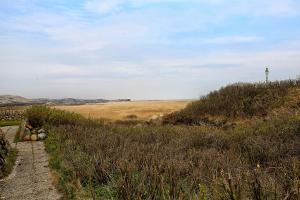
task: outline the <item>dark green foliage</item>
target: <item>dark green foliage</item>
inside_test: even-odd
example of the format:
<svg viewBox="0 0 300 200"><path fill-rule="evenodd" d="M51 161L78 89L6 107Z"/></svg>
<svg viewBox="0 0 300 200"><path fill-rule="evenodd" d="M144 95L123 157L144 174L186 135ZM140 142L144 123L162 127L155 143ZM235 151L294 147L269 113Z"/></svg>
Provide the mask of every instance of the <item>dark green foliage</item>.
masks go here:
<svg viewBox="0 0 300 200"><path fill-rule="evenodd" d="M168 126L149 126L107 125L100 124L91 126L82 118L78 118L78 123L69 123L69 119L63 121L67 124L60 123L56 126L53 126L58 119L47 118L43 123L52 124L46 143L47 149L52 156L50 165L60 173L59 189L65 194L67 200L79 195L79 191L86 191L88 197L103 199L237 199L300 199L300 117L296 115L274 117L267 120L259 120L248 125L238 126L234 129L223 130L209 127ZM64 112L63 119L73 118L73 114ZM46 112L57 112L48 108ZM59 115L53 115L59 118Z"/></svg>
<svg viewBox="0 0 300 200"><path fill-rule="evenodd" d="M3 177L8 175L11 171L15 162L17 156L17 152L15 149L11 148L8 142L5 138L0 128L0 178L4 178Z"/></svg>
<svg viewBox="0 0 300 200"><path fill-rule="evenodd" d="M289 93L292 88L300 88L300 81L281 81L279 82L274 82L267 84L262 83L254 84L235 84L227 86L211 93L197 101L193 102L181 111L173 113L171 115L164 117L164 123L181 124L200 124L202 123L214 125L222 125L223 122L217 122L208 120L208 116L221 116L229 118L245 117L264 116L274 109L279 108L284 104ZM300 102L298 102L299 106Z"/></svg>

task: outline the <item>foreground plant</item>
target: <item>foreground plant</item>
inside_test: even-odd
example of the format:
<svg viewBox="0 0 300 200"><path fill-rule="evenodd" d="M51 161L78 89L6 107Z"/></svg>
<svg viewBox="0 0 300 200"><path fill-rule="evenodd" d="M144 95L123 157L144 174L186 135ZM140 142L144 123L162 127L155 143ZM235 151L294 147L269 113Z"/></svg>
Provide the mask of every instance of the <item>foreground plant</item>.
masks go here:
<svg viewBox="0 0 300 200"><path fill-rule="evenodd" d="M4 134L0 128L0 179L8 175L11 171L15 162L17 155L17 150L11 147L6 139L5 140Z"/></svg>

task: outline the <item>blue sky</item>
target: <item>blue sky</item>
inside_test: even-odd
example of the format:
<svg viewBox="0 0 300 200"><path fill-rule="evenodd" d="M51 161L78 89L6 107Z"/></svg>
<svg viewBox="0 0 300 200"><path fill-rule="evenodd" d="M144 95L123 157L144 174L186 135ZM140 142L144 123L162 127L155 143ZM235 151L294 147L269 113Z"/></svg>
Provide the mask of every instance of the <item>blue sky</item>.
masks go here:
<svg viewBox="0 0 300 200"><path fill-rule="evenodd" d="M270 80L294 78L300 74L300 0L153 0L13 0L0 0L0 94L16 94L31 98L43 97L58 98L66 97L93 98L171 99L196 98L224 85L236 82L252 82L264 80L264 67L270 66Z"/></svg>

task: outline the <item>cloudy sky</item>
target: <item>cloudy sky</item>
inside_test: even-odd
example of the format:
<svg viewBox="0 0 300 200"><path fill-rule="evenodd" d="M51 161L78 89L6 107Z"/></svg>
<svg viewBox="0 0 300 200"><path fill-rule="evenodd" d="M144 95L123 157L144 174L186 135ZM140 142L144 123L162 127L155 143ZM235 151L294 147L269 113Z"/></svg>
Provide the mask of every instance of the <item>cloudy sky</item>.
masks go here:
<svg viewBox="0 0 300 200"><path fill-rule="evenodd" d="M270 66L270 80L294 78L300 74L300 0L134 0L0 0L0 94L16 94L31 98L43 97L58 98L66 97L89 98L105 98L112 99L121 98L144 99L173 99L196 98L223 85L240 81L245 82L264 81L264 67Z"/></svg>

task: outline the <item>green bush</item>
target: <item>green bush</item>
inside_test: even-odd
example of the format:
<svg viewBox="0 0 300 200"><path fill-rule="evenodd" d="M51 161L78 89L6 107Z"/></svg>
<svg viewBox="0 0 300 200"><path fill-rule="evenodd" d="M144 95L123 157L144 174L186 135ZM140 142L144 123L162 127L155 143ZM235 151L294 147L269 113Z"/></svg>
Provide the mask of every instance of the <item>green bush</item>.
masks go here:
<svg viewBox="0 0 300 200"><path fill-rule="evenodd" d="M8 142L5 138L0 128L0 178L2 178L8 175L11 171L15 162L17 156L17 152L16 149L12 148L11 147Z"/></svg>
<svg viewBox="0 0 300 200"><path fill-rule="evenodd" d="M47 119L48 121L51 110L48 107L44 106L33 106L29 109L27 109L26 116L30 125L32 125L34 127L40 127L44 125Z"/></svg>

